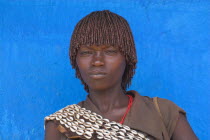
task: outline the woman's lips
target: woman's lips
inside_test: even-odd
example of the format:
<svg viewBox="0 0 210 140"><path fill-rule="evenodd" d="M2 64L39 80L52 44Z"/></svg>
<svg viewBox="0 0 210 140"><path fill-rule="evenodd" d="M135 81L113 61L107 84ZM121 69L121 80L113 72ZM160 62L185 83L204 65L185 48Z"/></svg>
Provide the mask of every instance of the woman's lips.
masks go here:
<svg viewBox="0 0 210 140"><path fill-rule="evenodd" d="M96 71L92 71L94 72L90 72L89 75L91 78L96 79L101 79L105 77L106 77L106 73L104 72Z"/></svg>

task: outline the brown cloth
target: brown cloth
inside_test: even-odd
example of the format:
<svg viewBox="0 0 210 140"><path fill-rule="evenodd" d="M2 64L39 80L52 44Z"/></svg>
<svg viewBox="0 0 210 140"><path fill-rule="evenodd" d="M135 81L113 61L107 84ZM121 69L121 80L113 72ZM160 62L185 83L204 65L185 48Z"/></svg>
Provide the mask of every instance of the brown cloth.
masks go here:
<svg viewBox="0 0 210 140"><path fill-rule="evenodd" d="M171 138L177 123L179 115L179 113L181 113L185 114L185 111L172 102L166 99L158 98L158 105L160 109L161 115L160 114L155 106L154 101L153 103L153 98L148 97L139 95L140 94L133 90L132 91L128 91L127 94L134 96L134 99L133 104L125 119L124 124L135 130L139 130L148 134L158 140L170 140ZM103 116L102 114L87 96L86 100L79 103L78 105L98 114ZM61 139L66 140L66 138Z"/></svg>

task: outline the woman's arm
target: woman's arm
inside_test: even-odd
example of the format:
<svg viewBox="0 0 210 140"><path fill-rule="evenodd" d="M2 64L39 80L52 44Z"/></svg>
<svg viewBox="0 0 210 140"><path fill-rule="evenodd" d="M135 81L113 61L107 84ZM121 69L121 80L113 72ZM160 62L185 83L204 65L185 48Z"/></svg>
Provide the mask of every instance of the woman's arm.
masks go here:
<svg viewBox="0 0 210 140"><path fill-rule="evenodd" d="M61 140L62 135L57 129L57 128L56 124L51 121L50 121L46 124L45 131L45 140Z"/></svg>
<svg viewBox="0 0 210 140"><path fill-rule="evenodd" d="M187 120L186 121L186 117L181 113L180 113L178 121L174 132L172 136L172 140L198 140L198 139L190 126Z"/></svg>

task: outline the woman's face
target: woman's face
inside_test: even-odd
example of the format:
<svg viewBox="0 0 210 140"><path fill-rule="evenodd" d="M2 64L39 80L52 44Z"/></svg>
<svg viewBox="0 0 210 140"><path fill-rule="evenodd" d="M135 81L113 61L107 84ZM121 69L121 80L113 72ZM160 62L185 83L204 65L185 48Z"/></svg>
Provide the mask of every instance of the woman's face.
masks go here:
<svg viewBox="0 0 210 140"><path fill-rule="evenodd" d="M122 77L125 69L126 64L124 56L122 55L117 47L102 45L98 46L95 45L91 46L81 46L77 53L76 60L77 64L83 80L88 86L90 91L91 90L105 90L109 88L112 88L116 86L121 86Z"/></svg>

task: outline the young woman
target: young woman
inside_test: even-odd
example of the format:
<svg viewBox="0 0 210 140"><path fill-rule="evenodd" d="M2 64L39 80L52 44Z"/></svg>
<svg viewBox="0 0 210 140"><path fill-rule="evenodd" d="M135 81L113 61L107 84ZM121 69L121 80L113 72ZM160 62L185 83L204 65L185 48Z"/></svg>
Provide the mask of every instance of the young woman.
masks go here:
<svg viewBox="0 0 210 140"><path fill-rule="evenodd" d="M76 26L71 39L70 50L70 58L72 66L76 71L76 75L81 81L84 86L84 88L88 93L87 99L81 102L77 105L70 105L45 118L45 128L46 126L45 140L87 139L111 139L115 140L122 139L133 139L140 140L144 139L171 140L197 140L197 139L186 119L184 111L172 102L165 99L144 97L135 91L126 91L130 84L135 71L137 61L135 45L130 28L126 20L120 16L107 10L106 10L93 12L82 19L79 22Z"/></svg>

